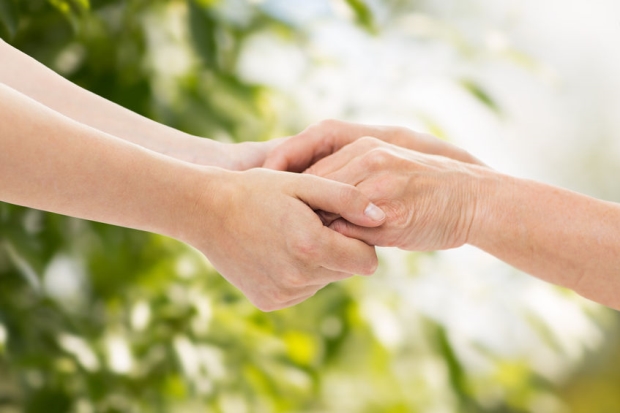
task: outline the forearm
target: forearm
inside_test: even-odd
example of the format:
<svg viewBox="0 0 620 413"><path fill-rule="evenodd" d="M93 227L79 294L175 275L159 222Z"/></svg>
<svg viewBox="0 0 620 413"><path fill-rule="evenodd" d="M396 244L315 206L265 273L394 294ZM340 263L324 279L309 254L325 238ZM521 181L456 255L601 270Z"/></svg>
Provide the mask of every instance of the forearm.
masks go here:
<svg viewBox="0 0 620 413"><path fill-rule="evenodd" d="M591 299L620 310L620 206L548 185L489 172L489 177L483 185L482 197L478 202L478 213L470 232L469 242L510 264L526 272L552 283L568 287Z"/></svg>
<svg viewBox="0 0 620 413"><path fill-rule="evenodd" d="M70 118L104 132L160 153L169 155L187 161L229 168L228 157L224 155L224 144L217 142L192 136L148 119L94 94L70 82L23 53L0 40L0 82L5 84L58 112ZM205 149L200 151L201 159L195 159L197 146Z"/></svg>
<svg viewBox="0 0 620 413"><path fill-rule="evenodd" d="M76 122L59 114L0 83L0 200L7 202L85 219L165 234L179 238L183 237L183 228L192 227L183 221L190 215L187 207L196 205L196 197L201 196L197 188L205 188L209 182L209 171L217 168L201 168L163 156Z"/></svg>

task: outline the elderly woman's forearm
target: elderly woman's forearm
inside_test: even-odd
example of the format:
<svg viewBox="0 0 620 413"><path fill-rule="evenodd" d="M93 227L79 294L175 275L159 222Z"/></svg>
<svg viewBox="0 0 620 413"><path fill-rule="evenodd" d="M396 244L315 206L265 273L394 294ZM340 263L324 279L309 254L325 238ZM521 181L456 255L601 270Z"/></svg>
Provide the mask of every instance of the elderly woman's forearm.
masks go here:
<svg viewBox="0 0 620 413"><path fill-rule="evenodd" d="M614 308L620 309L620 205L600 200L549 185L499 174L493 172L479 198L478 213L470 233L469 242L520 269L547 281L573 289L584 296Z"/></svg>

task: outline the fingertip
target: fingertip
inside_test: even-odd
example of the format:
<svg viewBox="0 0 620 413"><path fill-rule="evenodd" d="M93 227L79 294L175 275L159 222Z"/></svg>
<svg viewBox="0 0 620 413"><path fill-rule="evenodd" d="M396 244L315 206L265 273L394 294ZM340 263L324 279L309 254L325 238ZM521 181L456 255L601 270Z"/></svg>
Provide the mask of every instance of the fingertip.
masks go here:
<svg viewBox="0 0 620 413"><path fill-rule="evenodd" d="M366 276L372 276L377 271L379 264L379 263L375 248L373 246L374 253L371 258L362 270L359 275Z"/></svg>
<svg viewBox="0 0 620 413"><path fill-rule="evenodd" d="M367 205L364 211L364 215L370 219L374 224L379 225L383 223L386 219L386 215L384 211L372 202Z"/></svg>

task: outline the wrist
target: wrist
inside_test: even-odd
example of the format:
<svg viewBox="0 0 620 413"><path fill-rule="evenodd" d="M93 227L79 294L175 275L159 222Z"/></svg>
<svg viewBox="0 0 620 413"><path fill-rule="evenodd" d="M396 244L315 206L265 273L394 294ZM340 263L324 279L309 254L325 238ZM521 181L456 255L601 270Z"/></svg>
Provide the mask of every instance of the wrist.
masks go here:
<svg viewBox="0 0 620 413"><path fill-rule="evenodd" d="M472 187L473 196L470 207L472 218L467 238L467 243L486 251L490 250L493 244L498 245L502 238L502 223L507 222L507 215L511 213L508 207L513 204L516 183L514 178L483 167L473 167L477 170Z"/></svg>
<svg viewBox="0 0 620 413"><path fill-rule="evenodd" d="M230 198L225 191L232 188L231 178L234 173L218 167L191 165L185 164L176 175L176 179L169 183L171 193L167 195L172 201L167 217L163 220L160 231L156 231L199 248L205 241L214 242L213 238L216 233L216 226L225 218Z"/></svg>
<svg viewBox="0 0 620 413"><path fill-rule="evenodd" d="M165 149L159 152L185 162L197 165L218 167L226 169L233 169L233 161L230 147L235 145L220 142L208 138L204 138L179 132L175 139L170 140L170 144Z"/></svg>

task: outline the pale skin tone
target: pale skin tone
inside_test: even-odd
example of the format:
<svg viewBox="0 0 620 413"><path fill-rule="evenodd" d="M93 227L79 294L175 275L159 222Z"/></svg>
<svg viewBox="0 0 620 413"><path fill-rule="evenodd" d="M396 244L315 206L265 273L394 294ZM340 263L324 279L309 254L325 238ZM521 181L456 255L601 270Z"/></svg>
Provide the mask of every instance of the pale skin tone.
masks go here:
<svg viewBox="0 0 620 413"><path fill-rule="evenodd" d="M377 226L384 222L385 215L353 186L312 176L256 169L238 172L225 169L242 169L259 166L277 142L245 145L227 145L186 135L141 117L72 85L5 44L0 42L0 179L0 201L67 215L166 235L190 244L206 255L220 273L236 286L260 309L270 311L294 305L310 297L327 284L357 274L369 275L375 271L377 260L374 248L361 241L348 238L324 226L314 210L324 210L344 217L359 225ZM21 74L14 65L15 61L24 65ZM41 81L46 87L31 87ZM183 150L172 149L178 144Z"/></svg>
<svg viewBox="0 0 620 413"><path fill-rule="evenodd" d="M620 205L592 198L556 187L499 173L486 166L476 159L439 140L399 128L363 126L330 121L313 127L283 144L268 157L267 164L292 169L308 168L308 173L354 185L387 213L386 224L376 228L363 228L330 214L324 214L324 219L331 228L347 236L364 240L370 245L398 247L407 250L437 250L453 248L466 244L473 245L526 272L549 282L570 288L586 297L620 311ZM298 145L303 145L318 157L294 161ZM334 130L347 129L353 130L334 145ZM381 138L359 137L360 133ZM320 139L323 128L325 138Z"/></svg>
<svg viewBox="0 0 620 413"><path fill-rule="evenodd" d="M411 250L447 249L470 243L523 270L548 281L569 287L596 301L620 310L620 253L620 206L551 186L507 176L491 170L467 152L425 134L414 133L403 128L368 126L329 120L313 126L288 141L228 145L187 135L142 117L75 86L0 40L0 138L3 150L0 154L0 200L68 215L164 234L185 241L202 251L224 275L261 309L272 310L302 302L328 283L356 274L372 274L377 264L372 245L393 246ZM240 170L262 165L272 169L309 172L320 177L254 170L238 174L217 167ZM362 193L388 212L386 218Z"/></svg>
<svg viewBox="0 0 620 413"><path fill-rule="evenodd" d="M244 170L262 165L268 152L278 145L279 139L268 142L246 142L238 144L227 144L190 135L148 119L94 94L70 82L30 57L9 45L0 39L0 82L76 121L154 151L185 161L202 165L217 166L232 170Z"/></svg>

